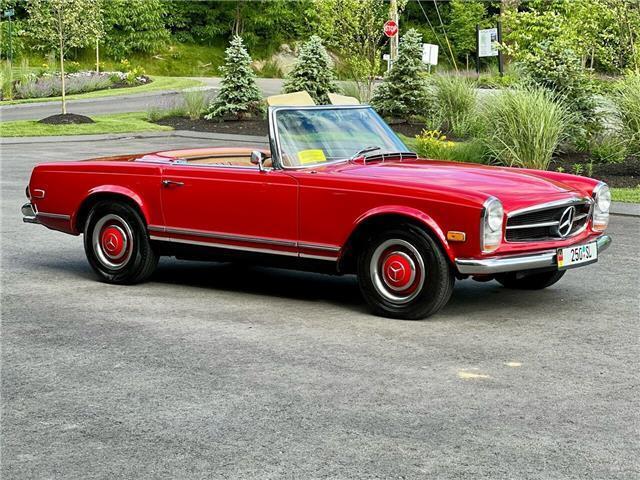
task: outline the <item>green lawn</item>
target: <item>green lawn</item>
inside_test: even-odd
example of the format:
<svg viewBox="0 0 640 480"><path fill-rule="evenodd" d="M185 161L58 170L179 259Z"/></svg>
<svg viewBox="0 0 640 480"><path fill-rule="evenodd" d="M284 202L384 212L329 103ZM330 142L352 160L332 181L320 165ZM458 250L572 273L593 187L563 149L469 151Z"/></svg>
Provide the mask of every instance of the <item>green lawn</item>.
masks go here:
<svg viewBox="0 0 640 480"><path fill-rule="evenodd" d="M163 90L180 90L203 85L200 81L192 79L180 77L174 77L154 76L151 83L144 85L135 87L115 89L108 89L79 94L69 95L65 98L69 100L94 98L135 94ZM62 97L50 97L46 98L35 98L5 101L0 101L0 105L7 105L28 103L43 102L60 101Z"/></svg>
<svg viewBox="0 0 640 480"><path fill-rule="evenodd" d="M633 188L611 188L612 198L614 201L630 203L640 203L640 186Z"/></svg>
<svg viewBox="0 0 640 480"><path fill-rule="evenodd" d="M163 131L172 130L171 127L159 125L146 121L146 114L142 112L109 115L93 116L94 124L63 125L49 125L30 120L4 122L0 122L0 137L46 136L99 134L140 132L153 131Z"/></svg>

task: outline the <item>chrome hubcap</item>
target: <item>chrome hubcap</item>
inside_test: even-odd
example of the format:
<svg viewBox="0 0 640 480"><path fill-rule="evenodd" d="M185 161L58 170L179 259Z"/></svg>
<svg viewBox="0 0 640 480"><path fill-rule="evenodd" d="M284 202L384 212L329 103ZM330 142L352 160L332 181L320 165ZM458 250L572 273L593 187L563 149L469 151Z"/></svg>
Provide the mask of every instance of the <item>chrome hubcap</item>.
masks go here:
<svg viewBox="0 0 640 480"><path fill-rule="evenodd" d="M415 298L421 291L424 284L425 274L424 262L417 249L407 241L399 239L390 239L380 244L373 253L370 265L370 273L372 282L377 292L391 303L399 305L406 304Z"/></svg>
<svg viewBox="0 0 640 480"><path fill-rule="evenodd" d="M133 249L133 237L131 229L125 220L119 216L112 213L101 218L96 224L93 231L92 244L97 258L102 265L112 270L117 270L123 268L127 263L131 257Z"/></svg>

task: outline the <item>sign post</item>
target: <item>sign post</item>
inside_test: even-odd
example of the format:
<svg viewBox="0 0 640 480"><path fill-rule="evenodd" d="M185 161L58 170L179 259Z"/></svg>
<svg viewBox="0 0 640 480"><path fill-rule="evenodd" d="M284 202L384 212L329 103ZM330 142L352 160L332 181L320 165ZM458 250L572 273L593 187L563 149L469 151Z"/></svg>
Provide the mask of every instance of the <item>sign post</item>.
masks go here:
<svg viewBox="0 0 640 480"><path fill-rule="evenodd" d="M479 25L476 25L476 39L477 43L476 54L476 69L478 76L480 73L480 57L493 57L497 56L499 61L499 67L500 75L503 76L503 56L499 46L502 41L502 31L501 24L499 21L497 28L480 29Z"/></svg>
<svg viewBox="0 0 640 480"><path fill-rule="evenodd" d="M3 13L5 18L8 18L9 25L8 26L9 46L9 50L8 59L11 64L13 59L12 42L12 18L15 14L15 9L11 8L6 10Z"/></svg>
<svg viewBox="0 0 640 480"><path fill-rule="evenodd" d="M422 46L422 62L428 65L428 72L431 73L431 66L434 65L434 66L438 64L438 55L439 49L438 45L424 43Z"/></svg>

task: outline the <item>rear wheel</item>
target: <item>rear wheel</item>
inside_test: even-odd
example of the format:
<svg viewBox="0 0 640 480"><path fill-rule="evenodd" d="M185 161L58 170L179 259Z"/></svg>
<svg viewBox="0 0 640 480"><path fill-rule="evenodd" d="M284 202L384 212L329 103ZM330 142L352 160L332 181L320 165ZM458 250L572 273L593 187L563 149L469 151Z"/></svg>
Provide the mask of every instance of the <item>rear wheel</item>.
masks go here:
<svg viewBox="0 0 640 480"><path fill-rule="evenodd" d="M372 237L358 259L358 278L361 291L366 301L376 314L392 318L411 319L420 319L425 318L439 311L448 301L453 291L454 275L447 259L439 246L428 234L416 227L408 225L403 228L391 230Z"/></svg>
<svg viewBox="0 0 640 480"><path fill-rule="evenodd" d="M562 270L554 270L537 273L531 273L513 272L497 275L495 279L506 288L526 290L538 290L546 288L558 282L564 275L566 271Z"/></svg>
<svg viewBox="0 0 640 480"><path fill-rule="evenodd" d="M147 235L145 225L139 213L132 207L126 204L109 201L100 201L92 208L85 223L84 240L85 251L90 265L102 281L118 284L130 284L142 282L150 276L157 266L158 256L152 248Z"/></svg>

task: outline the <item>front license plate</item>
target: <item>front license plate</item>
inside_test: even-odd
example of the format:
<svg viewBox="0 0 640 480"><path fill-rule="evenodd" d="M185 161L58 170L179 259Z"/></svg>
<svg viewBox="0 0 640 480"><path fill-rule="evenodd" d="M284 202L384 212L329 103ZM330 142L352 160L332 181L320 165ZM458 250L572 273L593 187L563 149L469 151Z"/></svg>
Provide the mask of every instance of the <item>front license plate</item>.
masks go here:
<svg viewBox="0 0 640 480"><path fill-rule="evenodd" d="M561 248L557 250L557 263L560 270L595 262L597 261L597 246L596 241L588 244L574 246L566 248Z"/></svg>

